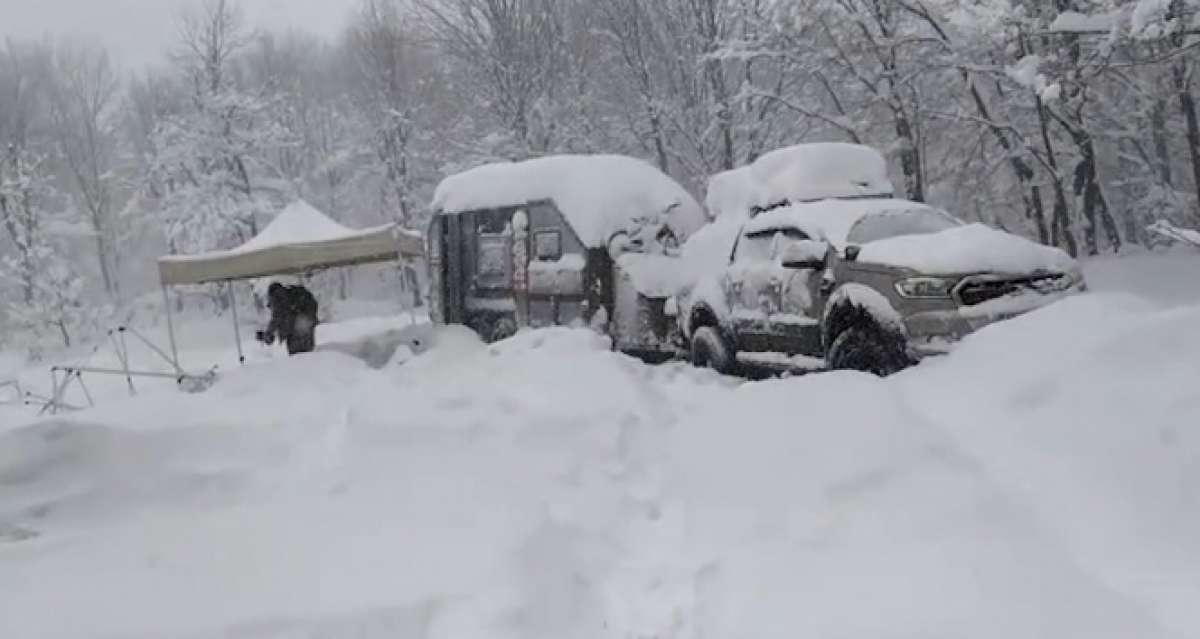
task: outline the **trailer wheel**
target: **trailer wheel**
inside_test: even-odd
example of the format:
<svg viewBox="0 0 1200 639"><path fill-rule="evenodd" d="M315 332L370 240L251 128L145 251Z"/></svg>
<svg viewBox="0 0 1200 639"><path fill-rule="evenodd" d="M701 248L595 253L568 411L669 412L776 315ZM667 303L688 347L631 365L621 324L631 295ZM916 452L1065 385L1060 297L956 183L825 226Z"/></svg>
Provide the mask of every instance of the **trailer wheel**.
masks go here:
<svg viewBox="0 0 1200 639"><path fill-rule="evenodd" d="M692 362L695 366L711 368L723 374L731 374L735 372L736 366L736 351L726 338L721 334L717 328L710 326L704 326L696 329L692 335L690 353Z"/></svg>

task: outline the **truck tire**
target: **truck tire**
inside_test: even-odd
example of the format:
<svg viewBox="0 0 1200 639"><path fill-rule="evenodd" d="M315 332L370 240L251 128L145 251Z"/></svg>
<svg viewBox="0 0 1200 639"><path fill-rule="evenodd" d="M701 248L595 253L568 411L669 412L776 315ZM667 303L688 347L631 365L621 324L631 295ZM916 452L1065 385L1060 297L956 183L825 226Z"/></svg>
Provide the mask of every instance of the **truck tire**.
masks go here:
<svg viewBox="0 0 1200 639"><path fill-rule="evenodd" d="M840 333L828 348L826 359L830 368L834 370L856 370L884 377L900 371L909 366L911 362L905 351L903 337L887 332L875 324L851 326Z"/></svg>
<svg viewBox="0 0 1200 639"><path fill-rule="evenodd" d="M690 354L692 363L698 367L708 367L724 374L733 374L736 369L736 351L715 326L702 326L694 331L691 340Z"/></svg>

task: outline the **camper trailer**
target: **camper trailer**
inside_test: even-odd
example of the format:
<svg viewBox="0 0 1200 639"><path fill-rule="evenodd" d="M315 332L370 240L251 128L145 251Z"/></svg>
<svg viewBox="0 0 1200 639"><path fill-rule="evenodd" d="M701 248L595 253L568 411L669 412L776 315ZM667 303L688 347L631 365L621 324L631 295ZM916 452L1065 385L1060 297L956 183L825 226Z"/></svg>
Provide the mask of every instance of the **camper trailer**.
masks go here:
<svg viewBox="0 0 1200 639"><path fill-rule="evenodd" d="M706 222L702 208L679 184L647 163L623 156L552 156L522 162L490 164L448 177L438 186L432 203L433 217L427 237L431 279L431 305L434 322L467 325L489 342L506 338L522 327L587 326L610 336L617 350L651 357L675 354L677 324L667 313L670 300L678 288L677 249L688 236Z"/></svg>

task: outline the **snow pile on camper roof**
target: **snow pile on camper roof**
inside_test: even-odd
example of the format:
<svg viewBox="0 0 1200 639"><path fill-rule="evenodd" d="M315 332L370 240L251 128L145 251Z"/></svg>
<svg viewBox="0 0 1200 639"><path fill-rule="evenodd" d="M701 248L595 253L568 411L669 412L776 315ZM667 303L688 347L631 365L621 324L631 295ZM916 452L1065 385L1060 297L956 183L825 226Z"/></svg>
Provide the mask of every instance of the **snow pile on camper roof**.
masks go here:
<svg viewBox="0 0 1200 639"><path fill-rule="evenodd" d="M512 163L497 163L481 166L446 178L437 187L432 204L434 210L449 213L520 205L541 200L552 200L563 213L583 243L590 247L601 247L616 233L635 230L654 220L669 225L681 241L705 223L706 219L700 206L677 182L654 167L640 160L618 155L559 155Z"/></svg>
<svg viewBox="0 0 1200 639"><path fill-rule="evenodd" d="M785 202L795 203L822 199L890 195L895 191L888 174L886 161L878 151L867 146L847 143L809 143L779 149L766 153L750 165L715 175L710 180L705 202L714 216L730 214L747 216L754 207L763 208Z"/></svg>

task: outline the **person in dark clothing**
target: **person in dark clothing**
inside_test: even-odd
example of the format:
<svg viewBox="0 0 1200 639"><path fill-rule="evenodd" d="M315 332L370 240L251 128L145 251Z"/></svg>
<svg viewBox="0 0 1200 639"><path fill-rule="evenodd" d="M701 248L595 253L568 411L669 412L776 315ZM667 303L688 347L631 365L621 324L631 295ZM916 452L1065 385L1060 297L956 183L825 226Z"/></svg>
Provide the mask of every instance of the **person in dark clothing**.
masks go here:
<svg viewBox="0 0 1200 639"><path fill-rule="evenodd" d="M268 288L268 305L271 310L271 318L266 329L258 332L257 338L267 344L272 344L277 339L286 343L289 355L310 352L314 349L318 307L317 301L303 285L287 286L274 281Z"/></svg>

